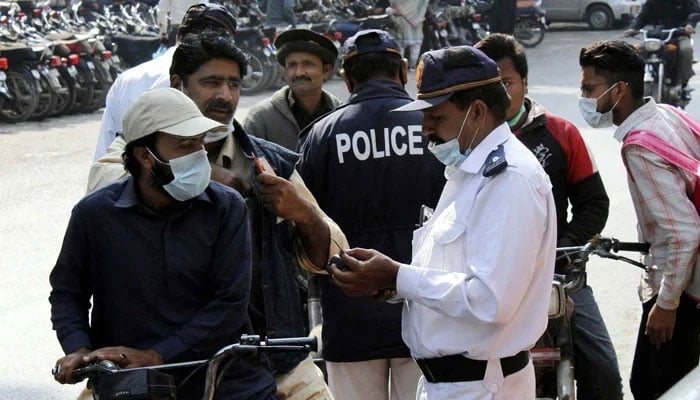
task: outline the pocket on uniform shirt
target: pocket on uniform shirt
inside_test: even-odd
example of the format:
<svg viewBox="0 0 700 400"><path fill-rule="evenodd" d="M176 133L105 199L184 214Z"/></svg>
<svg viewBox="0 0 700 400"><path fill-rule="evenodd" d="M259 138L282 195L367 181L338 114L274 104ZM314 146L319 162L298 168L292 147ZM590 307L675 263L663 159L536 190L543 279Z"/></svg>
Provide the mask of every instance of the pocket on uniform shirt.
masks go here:
<svg viewBox="0 0 700 400"><path fill-rule="evenodd" d="M462 271L466 253L466 240L467 226L460 223L443 223L435 226L431 234L435 246L431 266L450 271Z"/></svg>

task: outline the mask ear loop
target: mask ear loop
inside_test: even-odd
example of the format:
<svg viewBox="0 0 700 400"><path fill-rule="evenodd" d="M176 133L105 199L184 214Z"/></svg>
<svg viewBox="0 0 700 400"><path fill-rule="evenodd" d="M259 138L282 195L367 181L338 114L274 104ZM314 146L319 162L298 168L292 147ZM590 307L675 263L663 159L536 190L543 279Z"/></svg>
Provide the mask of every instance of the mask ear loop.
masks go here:
<svg viewBox="0 0 700 400"><path fill-rule="evenodd" d="M466 114L461 125L460 130L457 137L456 138L458 145L459 143L459 138L460 138L467 119L472 108L473 103L470 105ZM472 138L472 142L473 144L473 140Z"/></svg>

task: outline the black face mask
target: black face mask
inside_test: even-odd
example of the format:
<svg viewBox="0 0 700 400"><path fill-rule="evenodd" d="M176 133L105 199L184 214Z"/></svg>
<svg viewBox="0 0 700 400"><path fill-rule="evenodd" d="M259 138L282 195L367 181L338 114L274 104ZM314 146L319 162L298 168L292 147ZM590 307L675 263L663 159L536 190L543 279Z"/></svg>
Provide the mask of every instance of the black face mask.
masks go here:
<svg viewBox="0 0 700 400"><path fill-rule="evenodd" d="M151 174L155 183L159 188L171 182L175 178L170 167L167 163L162 162L154 153L156 153L147 147L147 149L156 162L151 169Z"/></svg>

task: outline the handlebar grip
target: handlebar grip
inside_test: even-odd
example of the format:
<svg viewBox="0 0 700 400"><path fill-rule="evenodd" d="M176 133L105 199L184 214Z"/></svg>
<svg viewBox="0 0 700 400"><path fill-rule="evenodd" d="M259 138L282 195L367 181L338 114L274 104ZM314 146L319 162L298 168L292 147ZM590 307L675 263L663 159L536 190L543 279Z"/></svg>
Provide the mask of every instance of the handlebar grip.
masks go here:
<svg viewBox="0 0 700 400"><path fill-rule="evenodd" d="M277 346L309 346L315 349L317 346L317 337L298 337L296 338L283 338L275 339L267 338L265 342L266 345Z"/></svg>
<svg viewBox="0 0 700 400"><path fill-rule="evenodd" d="M626 242L618 242L614 244L613 249L615 251L630 251L642 253L649 253L650 243Z"/></svg>

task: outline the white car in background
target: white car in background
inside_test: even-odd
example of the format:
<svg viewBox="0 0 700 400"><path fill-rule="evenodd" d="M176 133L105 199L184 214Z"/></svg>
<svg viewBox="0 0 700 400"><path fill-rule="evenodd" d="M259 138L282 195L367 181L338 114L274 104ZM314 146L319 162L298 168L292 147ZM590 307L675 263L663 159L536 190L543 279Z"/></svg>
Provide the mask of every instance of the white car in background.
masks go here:
<svg viewBox="0 0 700 400"><path fill-rule="evenodd" d="M591 29L600 30L611 29L616 25L627 26L633 18L639 14L644 0L542 0L542 7L546 12L546 18L548 23L555 22L584 22L588 24Z"/></svg>

